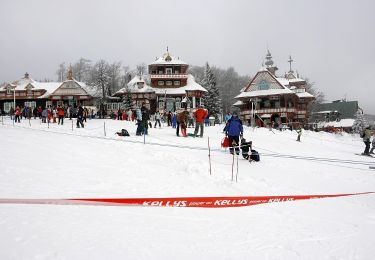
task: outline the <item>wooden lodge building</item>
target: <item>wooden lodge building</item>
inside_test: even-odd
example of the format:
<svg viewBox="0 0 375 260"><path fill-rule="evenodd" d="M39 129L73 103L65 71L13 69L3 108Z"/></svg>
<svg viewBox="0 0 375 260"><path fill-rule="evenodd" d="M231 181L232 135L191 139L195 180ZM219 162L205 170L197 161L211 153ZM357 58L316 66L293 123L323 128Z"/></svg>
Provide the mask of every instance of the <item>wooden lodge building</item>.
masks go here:
<svg viewBox="0 0 375 260"><path fill-rule="evenodd" d="M140 106L144 101L150 109L152 113L158 110L161 111L170 111L172 112L184 108L196 108L201 102L201 98L207 90L197 83L192 75L188 74L188 64L178 58L173 57L168 51L168 48L167 51L162 57L156 58L155 61L148 65L148 76L135 76L127 85L127 87L121 89L114 94L114 96L123 98L128 93L132 94L133 106ZM146 84L150 81L150 85Z"/></svg>
<svg viewBox="0 0 375 260"><path fill-rule="evenodd" d="M245 122L254 123L259 126L264 126L284 124L300 124L304 125L308 123L308 105L314 100L314 96L306 91L306 81L300 78L292 69L292 61L291 57L289 58L290 68L289 72L283 77L277 77L276 72L278 68L273 63L271 54L268 50L266 57L265 65L256 74L247 86L243 89L239 95L234 98L238 101L233 105L239 107L241 117Z"/></svg>
<svg viewBox="0 0 375 260"><path fill-rule="evenodd" d="M40 82L33 80L27 72L24 77L11 83L6 83L0 86L0 108L7 114L14 105L21 107L32 107L32 108L41 106L42 108L56 106L75 106L79 103L83 105L92 105L93 100L93 96L89 87L84 83L76 81L73 77L71 68L70 67L68 74L67 80L60 82Z"/></svg>

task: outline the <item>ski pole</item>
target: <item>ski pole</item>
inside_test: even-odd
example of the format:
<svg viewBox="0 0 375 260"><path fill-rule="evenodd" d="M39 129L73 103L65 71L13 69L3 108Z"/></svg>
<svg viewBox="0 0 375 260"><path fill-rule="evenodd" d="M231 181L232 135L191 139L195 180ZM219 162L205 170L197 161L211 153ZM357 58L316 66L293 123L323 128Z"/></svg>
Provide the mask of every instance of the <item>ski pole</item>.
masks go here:
<svg viewBox="0 0 375 260"><path fill-rule="evenodd" d="M106 136L106 132L105 121L104 124L104 136Z"/></svg>

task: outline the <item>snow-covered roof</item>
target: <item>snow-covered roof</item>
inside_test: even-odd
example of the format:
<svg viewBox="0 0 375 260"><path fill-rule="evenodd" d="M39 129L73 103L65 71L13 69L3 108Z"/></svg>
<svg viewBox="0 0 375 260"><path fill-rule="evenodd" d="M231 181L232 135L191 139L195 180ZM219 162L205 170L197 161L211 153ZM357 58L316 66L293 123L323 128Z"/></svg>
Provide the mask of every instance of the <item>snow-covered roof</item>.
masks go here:
<svg viewBox="0 0 375 260"><path fill-rule="evenodd" d="M236 101L233 105L234 106L239 106L245 104L240 100Z"/></svg>
<svg viewBox="0 0 375 260"><path fill-rule="evenodd" d="M295 94L294 92L286 88L284 89L277 89L259 90L251 91L247 92L243 92L236 96L235 98L244 98L248 97L267 96L271 95L288 94Z"/></svg>
<svg viewBox="0 0 375 260"><path fill-rule="evenodd" d="M187 85L182 87L174 88L152 88L155 90L156 94L162 94L181 95L185 95L186 93L186 91L198 91L207 92L207 90L195 81L195 77L190 74L188 74L187 83Z"/></svg>
<svg viewBox="0 0 375 260"><path fill-rule="evenodd" d="M282 85L288 87L289 87L289 80L285 78L283 78L275 77L278 82Z"/></svg>
<svg viewBox="0 0 375 260"><path fill-rule="evenodd" d="M312 98L315 97L311 94L307 92L300 92L298 93L294 93L300 98Z"/></svg>
<svg viewBox="0 0 375 260"><path fill-rule="evenodd" d="M354 123L355 119L342 119L339 121L321 122L318 123L318 127L320 128L325 127L352 127Z"/></svg>
<svg viewBox="0 0 375 260"><path fill-rule="evenodd" d="M168 52L163 55L163 56L158 58L153 62L149 65L156 65L160 64L165 65L169 64L174 65L188 65L188 64L178 58L177 59L173 56L168 53L170 52Z"/></svg>
<svg viewBox="0 0 375 260"><path fill-rule="evenodd" d="M139 76L135 76L127 85L127 86L128 87L122 88L115 93L115 95L117 94L121 94L125 93L129 90L132 93L151 93L155 92L155 90L147 84L143 78Z"/></svg>

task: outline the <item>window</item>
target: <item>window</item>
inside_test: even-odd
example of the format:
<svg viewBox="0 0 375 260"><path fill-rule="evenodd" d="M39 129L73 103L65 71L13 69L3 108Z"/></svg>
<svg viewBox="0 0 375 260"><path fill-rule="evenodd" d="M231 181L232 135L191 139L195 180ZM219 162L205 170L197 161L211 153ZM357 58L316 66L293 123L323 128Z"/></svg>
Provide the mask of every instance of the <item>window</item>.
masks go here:
<svg viewBox="0 0 375 260"><path fill-rule="evenodd" d="M158 105L159 109L164 109L165 105L165 102L163 101L159 101L159 107Z"/></svg>
<svg viewBox="0 0 375 260"><path fill-rule="evenodd" d="M179 74L180 73L179 70L175 70L175 74Z"/></svg>
<svg viewBox="0 0 375 260"><path fill-rule="evenodd" d="M166 85L168 86L172 86L172 81L166 81Z"/></svg>
<svg viewBox="0 0 375 260"><path fill-rule="evenodd" d="M9 86L7 89L7 94L10 95L11 94L11 90L12 90Z"/></svg>
<svg viewBox="0 0 375 260"><path fill-rule="evenodd" d="M181 102L180 101L176 101L175 104L177 110L180 109L181 109Z"/></svg>
<svg viewBox="0 0 375 260"><path fill-rule="evenodd" d="M163 74L163 71L159 70L159 74Z"/></svg>
<svg viewBox="0 0 375 260"><path fill-rule="evenodd" d="M165 69L166 73L167 74L172 74L172 68L167 68Z"/></svg>
<svg viewBox="0 0 375 260"><path fill-rule="evenodd" d="M13 107L13 102L5 102L4 105L4 110L7 114L9 112L11 107Z"/></svg>
<svg viewBox="0 0 375 260"><path fill-rule="evenodd" d="M158 86L164 86L164 81L158 81Z"/></svg>
<svg viewBox="0 0 375 260"><path fill-rule="evenodd" d="M46 106L47 108L52 107L52 101L46 101Z"/></svg>
<svg viewBox="0 0 375 260"><path fill-rule="evenodd" d="M265 80L261 80L258 84L258 90L268 90L270 87L269 83Z"/></svg>
<svg viewBox="0 0 375 260"><path fill-rule="evenodd" d="M174 85L176 86L180 86L180 81L174 81Z"/></svg>
<svg viewBox="0 0 375 260"><path fill-rule="evenodd" d="M27 107L35 108L36 106L36 102L34 101L26 101L25 103L24 101L24 106Z"/></svg>

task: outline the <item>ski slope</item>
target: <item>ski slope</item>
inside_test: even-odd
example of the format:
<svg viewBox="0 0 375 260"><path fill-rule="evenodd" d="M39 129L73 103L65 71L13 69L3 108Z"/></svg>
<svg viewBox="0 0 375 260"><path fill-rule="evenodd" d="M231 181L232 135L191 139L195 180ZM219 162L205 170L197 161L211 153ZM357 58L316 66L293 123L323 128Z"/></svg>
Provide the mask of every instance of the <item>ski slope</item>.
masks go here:
<svg viewBox="0 0 375 260"><path fill-rule="evenodd" d="M245 128L244 137L253 141L254 147L261 154L261 162L251 164L239 157L238 162L238 181L232 181L232 157L220 147L223 125L205 128L205 138L176 137L174 128L166 127L149 129L149 135L145 138L134 135L136 127L133 122L109 120L89 120L83 129L72 128L72 121L66 120L64 126L41 124L39 120L25 120L14 126L8 117L0 125L0 198L33 199L72 198L114 198L291 195L349 193L375 191L375 171L368 168L375 163L375 159L353 155L363 151L364 146L359 137L346 134L340 135L304 131L300 143L295 141L297 132ZM196 208L148 207L117 207L70 205L36 205L0 204L0 259L373 259L374 252L375 210L375 194L357 196L263 204L249 207L213 209ZM125 127L130 132L131 137L118 137L114 133ZM208 136L211 148L211 176L209 169ZM235 157L234 174L237 170Z"/></svg>

